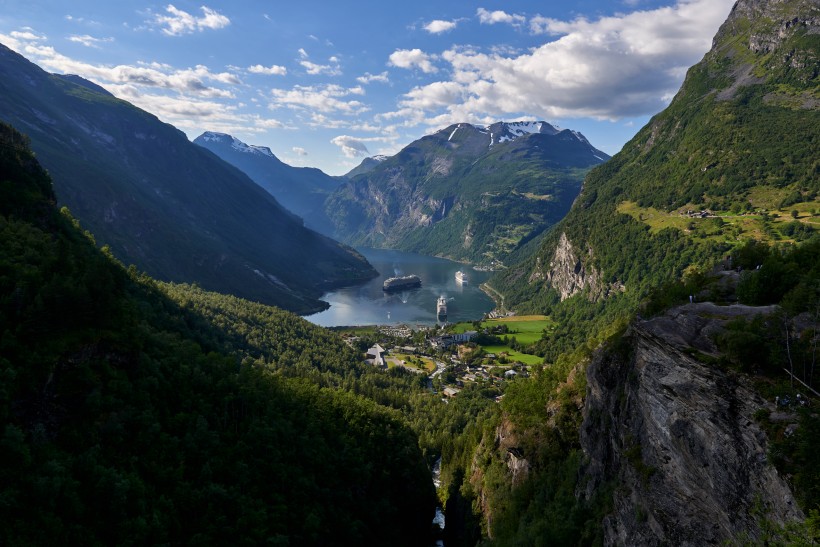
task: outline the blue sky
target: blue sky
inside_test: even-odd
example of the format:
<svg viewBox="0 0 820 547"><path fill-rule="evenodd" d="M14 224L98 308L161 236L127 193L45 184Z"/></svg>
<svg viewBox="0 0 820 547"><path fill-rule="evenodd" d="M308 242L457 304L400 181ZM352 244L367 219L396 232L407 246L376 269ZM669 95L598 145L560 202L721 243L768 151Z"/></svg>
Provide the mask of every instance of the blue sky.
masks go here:
<svg viewBox="0 0 820 547"><path fill-rule="evenodd" d="M0 41L50 72L80 74L184 131L192 139L207 130L227 132L251 144L269 146L279 158L293 165L318 167L331 174L342 174L358 164L364 156L394 153L421 136L456 122L487 124L500 120L543 120L582 132L597 147L613 155L651 116L664 108L679 87L687 68L702 58L734 0L678 0L478 1L417 0L402 3L366 1L176 1L172 3L26 0L0 0Z"/></svg>

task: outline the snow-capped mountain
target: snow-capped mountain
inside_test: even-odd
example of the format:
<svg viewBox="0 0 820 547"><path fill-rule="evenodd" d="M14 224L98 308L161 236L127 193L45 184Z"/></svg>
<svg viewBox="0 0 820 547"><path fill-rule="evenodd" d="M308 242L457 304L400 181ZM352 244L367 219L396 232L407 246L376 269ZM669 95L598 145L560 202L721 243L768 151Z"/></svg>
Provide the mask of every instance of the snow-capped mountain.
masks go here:
<svg viewBox="0 0 820 547"><path fill-rule="evenodd" d="M278 159L268 147L247 144L240 140L228 134L215 132L204 132L199 138L206 142L229 146L234 150L241 153L256 154Z"/></svg>
<svg viewBox="0 0 820 547"><path fill-rule="evenodd" d="M328 200L324 211L334 222L334 235L354 245L398 248L487 264L504 260L515 249L538 235L564 215L580 189L583 172L607 159L607 154L593 147L580 133L540 121L518 121L479 126L467 123L453 124L411 143L397 154L381 161L368 158L348 175L348 180Z"/></svg>
<svg viewBox="0 0 820 547"><path fill-rule="evenodd" d="M242 171L260 186L266 190L288 209L304 219L306 225L325 234L330 231L328 222L322 211L324 201L331 192L339 186L339 179L334 178L315 168L306 168L290 166L277 158L268 147L248 144L228 134L215 132L205 132L194 140L194 143L207 149Z"/></svg>

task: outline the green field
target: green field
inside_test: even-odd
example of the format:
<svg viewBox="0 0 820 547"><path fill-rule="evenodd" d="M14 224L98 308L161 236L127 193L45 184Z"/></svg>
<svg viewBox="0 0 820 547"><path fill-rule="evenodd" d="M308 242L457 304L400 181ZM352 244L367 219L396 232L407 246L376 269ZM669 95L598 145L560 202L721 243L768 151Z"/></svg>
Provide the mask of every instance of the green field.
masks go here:
<svg viewBox="0 0 820 547"><path fill-rule="evenodd" d="M492 319L481 322L482 328L491 328L498 325L503 324L507 326L509 331L505 336L514 337L521 343L527 345L531 344L540 339L543 331L548 328L552 328L554 324L547 316L539 315L530 315L526 316L515 316ZM474 325L471 323L459 323L454 326L454 333L462 333L469 330L474 330Z"/></svg>
<svg viewBox="0 0 820 547"><path fill-rule="evenodd" d="M532 344L541 338L543 331L554 327L554 322L545 315L530 315L526 316L514 316L492 319L481 322L481 328L490 328L504 324L509 329L508 333L499 335L502 339L505 335L510 338L515 337L518 342L526 346ZM485 352L497 354L506 353L511 361L518 361L529 365L542 363L544 358L513 350L506 345L483 346ZM472 323L457 323L452 330L456 333L462 333L475 328Z"/></svg>
<svg viewBox="0 0 820 547"><path fill-rule="evenodd" d="M435 362L431 359L427 357L418 355L412 355L401 353L393 353L391 352L388 357L398 359L405 362L406 366L425 370L430 373L434 372L436 368Z"/></svg>
<svg viewBox="0 0 820 547"><path fill-rule="evenodd" d="M785 211L770 210L766 215L758 213L735 214L728 212L718 212L715 217L703 218L692 218L679 214L687 206L669 213L650 207L640 207L635 202L623 201L617 207L618 212L628 215L649 226L652 232L656 233L666 228L674 228L698 238L732 243L742 239L754 239L760 241L792 241L776 232L789 222L797 221L812 227L816 230L820 228L820 217L815 214L820 204L816 201L799 203L787 207ZM755 196L756 202L762 205L776 201L780 194L769 195L760 190ZM792 211L796 211L796 216L792 217ZM695 210L695 205L687 207Z"/></svg>
<svg viewBox="0 0 820 547"><path fill-rule="evenodd" d="M509 346L501 345L494 345L492 346L482 346L482 347L486 353L491 353L499 356L503 353L507 353L506 357L512 362L520 362L526 365L536 365L544 363L543 357L519 352L511 349Z"/></svg>

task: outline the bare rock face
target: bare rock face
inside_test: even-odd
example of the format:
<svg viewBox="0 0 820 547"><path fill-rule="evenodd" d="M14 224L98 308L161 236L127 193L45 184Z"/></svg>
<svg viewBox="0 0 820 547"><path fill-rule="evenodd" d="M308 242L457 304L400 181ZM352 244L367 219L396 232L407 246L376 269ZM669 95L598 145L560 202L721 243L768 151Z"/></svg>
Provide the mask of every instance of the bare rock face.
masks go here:
<svg viewBox="0 0 820 547"><path fill-rule="evenodd" d="M745 536L755 543L761 539L761 515L776 525L804 518L785 482L767 461L767 438L752 417L757 409L775 409L755 393L739 375L700 362L688 354L694 347L709 352L708 334L733 315L773 311L734 306L721 317L696 305L677 308L664 316L635 324L625 338L626 346L598 353L588 369L588 389L580 440L589 460L584 472L587 480L579 496L588 497L609 481L616 481L613 513L603 520L607 545L694 545L715 544Z"/></svg>
<svg viewBox="0 0 820 547"><path fill-rule="evenodd" d="M540 259L537 259L536 266L529 278L530 283L544 281L559 293L562 302L588 288L590 300L595 301L604 298L617 291L623 292L625 288L621 283L603 283L599 271L589 263L593 256L593 250L589 246L585 255L580 256L566 234L562 232L551 261L546 269L542 267Z"/></svg>
<svg viewBox="0 0 820 547"><path fill-rule="evenodd" d="M505 417L497 428L495 441L496 449L503 453L508 470L513 484L519 484L528 476L530 469L530 462L524 455L522 450L519 446L519 438L512 423Z"/></svg>

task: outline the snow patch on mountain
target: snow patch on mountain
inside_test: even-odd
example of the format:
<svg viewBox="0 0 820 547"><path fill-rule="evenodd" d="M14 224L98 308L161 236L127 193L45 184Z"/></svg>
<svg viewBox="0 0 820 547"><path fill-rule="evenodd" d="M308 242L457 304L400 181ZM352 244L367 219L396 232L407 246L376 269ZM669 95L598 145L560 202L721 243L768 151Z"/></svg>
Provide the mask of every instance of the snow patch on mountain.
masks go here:
<svg viewBox="0 0 820 547"><path fill-rule="evenodd" d="M235 150L242 153L249 153L262 155L274 158L276 157L269 148L263 146L249 145L228 134L215 132L205 132L201 137L204 141L222 143L230 145Z"/></svg>
<svg viewBox="0 0 820 547"><path fill-rule="evenodd" d="M456 133L457 131L461 126L461 124L458 124L454 129L450 135L447 140L450 141Z"/></svg>

